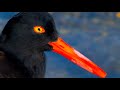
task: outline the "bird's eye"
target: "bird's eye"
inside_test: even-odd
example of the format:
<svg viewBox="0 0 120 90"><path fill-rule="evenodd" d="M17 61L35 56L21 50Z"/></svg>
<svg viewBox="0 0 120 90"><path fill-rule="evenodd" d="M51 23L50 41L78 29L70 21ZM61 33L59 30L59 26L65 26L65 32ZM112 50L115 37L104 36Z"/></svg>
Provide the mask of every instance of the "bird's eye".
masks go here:
<svg viewBox="0 0 120 90"><path fill-rule="evenodd" d="M34 26L33 30L34 30L35 33L40 34L45 33L45 29L41 26Z"/></svg>

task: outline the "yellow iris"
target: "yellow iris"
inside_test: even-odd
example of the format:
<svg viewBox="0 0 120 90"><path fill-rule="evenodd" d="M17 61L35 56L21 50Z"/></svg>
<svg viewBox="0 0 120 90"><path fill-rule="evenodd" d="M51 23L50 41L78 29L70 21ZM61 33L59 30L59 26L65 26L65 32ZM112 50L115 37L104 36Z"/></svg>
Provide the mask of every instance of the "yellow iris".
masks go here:
<svg viewBox="0 0 120 90"><path fill-rule="evenodd" d="M35 26L33 30L34 30L35 33L40 34L45 33L45 29L41 26Z"/></svg>

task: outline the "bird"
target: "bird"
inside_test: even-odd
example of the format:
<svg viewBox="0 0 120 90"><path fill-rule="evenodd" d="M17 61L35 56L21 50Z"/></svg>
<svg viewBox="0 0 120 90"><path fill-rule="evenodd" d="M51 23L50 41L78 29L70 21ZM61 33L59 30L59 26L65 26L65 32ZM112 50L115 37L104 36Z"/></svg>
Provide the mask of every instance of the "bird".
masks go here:
<svg viewBox="0 0 120 90"><path fill-rule="evenodd" d="M55 22L52 16L47 12L19 12L10 19L5 26L0 36L0 78L45 78L46 66L46 57L44 51L52 51L63 56L75 64L96 75L103 78L106 77L106 72L90 60L89 59L74 48L68 44L60 37L56 28Z"/></svg>

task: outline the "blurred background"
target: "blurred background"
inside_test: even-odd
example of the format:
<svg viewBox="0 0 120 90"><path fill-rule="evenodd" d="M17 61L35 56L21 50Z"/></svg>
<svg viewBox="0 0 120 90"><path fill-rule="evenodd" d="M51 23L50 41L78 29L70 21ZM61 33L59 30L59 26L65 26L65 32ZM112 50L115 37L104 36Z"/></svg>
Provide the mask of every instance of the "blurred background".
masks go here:
<svg viewBox="0 0 120 90"><path fill-rule="evenodd" d="M107 78L119 78L120 76L120 12L49 12L53 17L55 21L58 32L63 39L69 44L86 56L108 73ZM98 77L75 65L65 58L55 53L51 52L44 52L46 53L47 61L46 73L45 77L48 78L98 78ZM2 30L9 19L18 12L0 12L0 31L2 31Z"/></svg>

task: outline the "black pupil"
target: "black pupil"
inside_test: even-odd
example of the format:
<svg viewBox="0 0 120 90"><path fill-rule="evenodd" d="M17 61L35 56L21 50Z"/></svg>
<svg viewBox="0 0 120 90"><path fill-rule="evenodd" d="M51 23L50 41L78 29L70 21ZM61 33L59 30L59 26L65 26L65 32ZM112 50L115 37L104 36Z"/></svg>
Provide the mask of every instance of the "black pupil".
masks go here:
<svg viewBox="0 0 120 90"><path fill-rule="evenodd" d="M40 31L40 28L37 29Z"/></svg>

